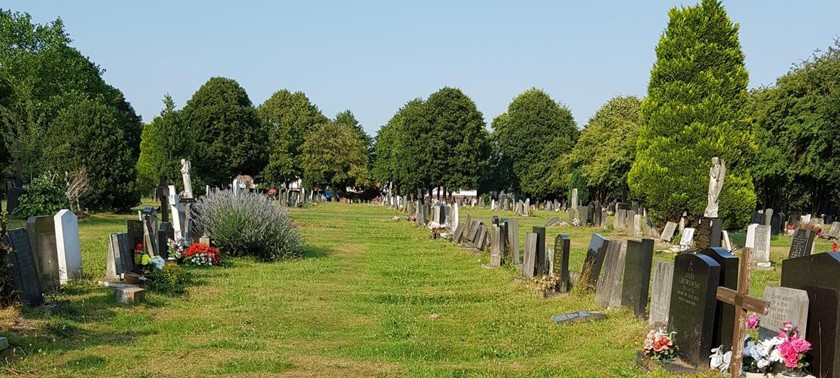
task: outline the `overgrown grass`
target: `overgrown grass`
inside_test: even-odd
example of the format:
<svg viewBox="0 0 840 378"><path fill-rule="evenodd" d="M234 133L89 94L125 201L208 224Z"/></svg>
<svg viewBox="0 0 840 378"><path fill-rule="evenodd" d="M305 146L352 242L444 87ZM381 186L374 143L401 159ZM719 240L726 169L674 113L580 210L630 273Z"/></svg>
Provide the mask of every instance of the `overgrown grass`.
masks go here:
<svg viewBox="0 0 840 378"><path fill-rule="evenodd" d="M291 211L293 221L301 227L308 243L301 259L268 263L241 257L218 269L193 269L194 284L184 296L172 297L148 293L146 304L132 308L117 305L110 289L97 287L90 281L75 282L57 297L71 302L55 311L10 309L0 312L0 335L7 336L16 348L1 355L12 360L0 367L0 375L18 373L42 376L256 376L277 375L308 376L554 376L576 377L669 376L663 371L647 373L635 366L635 356L648 325L625 310L608 311L608 321L559 326L551 322L552 315L573 311L598 309L591 295L571 295L546 299L536 297L526 282L515 279L515 268L488 269L481 266L489 260L443 241L430 240L426 231L391 219L395 212L378 206L329 204ZM107 233L124 231L127 216L97 215L81 221L84 270L93 280L104 276ZM569 233L572 240L571 269L580 270L593 229L552 226L546 230L550 246L558 233ZM774 241L773 260L778 269L754 274L752 293L760 296L765 283L778 284L780 263L788 248ZM520 250L524 250L524 234L559 213L538 212L534 217L520 218ZM461 213L490 220L490 211L466 208ZM674 259L671 253L656 253L656 259Z"/></svg>

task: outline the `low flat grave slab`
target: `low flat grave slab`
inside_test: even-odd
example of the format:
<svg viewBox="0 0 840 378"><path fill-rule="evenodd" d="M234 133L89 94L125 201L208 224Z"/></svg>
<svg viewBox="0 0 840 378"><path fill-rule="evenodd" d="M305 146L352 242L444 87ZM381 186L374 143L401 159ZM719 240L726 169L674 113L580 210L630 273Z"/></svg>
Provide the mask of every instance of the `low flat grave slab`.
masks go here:
<svg viewBox="0 0 840 378"><path fill-rule="evenodd" d="M600 312L578 311L554 316L551 318L558 324L571 324L583 322L594 321L600 321L606 319L606 315Z"/></svg>

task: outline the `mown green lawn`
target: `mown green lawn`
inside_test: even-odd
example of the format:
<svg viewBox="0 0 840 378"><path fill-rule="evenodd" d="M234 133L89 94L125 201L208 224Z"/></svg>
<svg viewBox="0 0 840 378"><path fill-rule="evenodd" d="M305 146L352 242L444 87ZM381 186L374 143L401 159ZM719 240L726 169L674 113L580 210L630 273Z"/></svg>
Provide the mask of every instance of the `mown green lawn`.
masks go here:
<svg viewBox="0 0 840 378"><path fill-rule="evenodd" d="M537 297L527 282L518 279L514 268L489 269L482 266L489 260L444 241L430 239L427 232L404 221L393 222L394 210L372 205L323 204L291 212L295 222L300 225L308 240L304 259L263 264L249 259L232 259L222 268L192 269L193 283L184 296L167 296L149 293L145 304L134 308L117 305L111 290L94 285L104 274L107 233L124 232L126 215L96 215L80 221L84 268L88 279L73 284L53 298L70 302L57 310L12 308L0 311L0 335L8 337L14 347L1 355L9 361L0 365L0 373L45 376L269 376L545 376L586 377L668 375L663 371L648 373L635 367L636 352L648 327L645 321L635 319L628 310L610 310L607 321L563 326L553 324L551 315L580 310L596 310L592 295L576 294L546 299ZM558 233L569 233L572 239L572 269L579 271L593 228L549 227L550 246ZM765 284L778 284L780 263L791 240L774 242L773 258L777 270L756 272L751 292L760 296ZM559 213L539 212L534 217L520 218L520 249L524 251L524 234ZM487 210L462 209L462 220L469 214L486 219L492 214ZM656 252L656 259L673 259L673 254Z"/></svg>

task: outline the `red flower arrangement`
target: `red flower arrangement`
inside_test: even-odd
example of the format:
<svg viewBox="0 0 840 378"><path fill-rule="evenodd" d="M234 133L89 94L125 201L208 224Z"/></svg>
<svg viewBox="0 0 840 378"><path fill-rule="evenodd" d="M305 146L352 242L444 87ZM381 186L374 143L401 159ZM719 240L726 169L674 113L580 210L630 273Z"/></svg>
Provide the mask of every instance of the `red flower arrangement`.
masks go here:
<svg viewBox="0 0 840 378"><path fill-rule="evenodd" d="M188 265L207 266L218 266L221 262L221 258L220 254L216 248L198 243L194 243L189 247L184 256L184 260Z"/></svg>

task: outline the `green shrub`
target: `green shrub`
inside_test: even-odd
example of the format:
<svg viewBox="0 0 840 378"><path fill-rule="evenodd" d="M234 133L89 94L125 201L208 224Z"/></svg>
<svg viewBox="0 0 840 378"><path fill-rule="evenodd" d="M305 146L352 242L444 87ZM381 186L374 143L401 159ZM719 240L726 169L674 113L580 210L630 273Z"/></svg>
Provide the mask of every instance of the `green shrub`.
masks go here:
<svg viewBox="0 0 840 378"><path fill-rule="evenodd" d="M69 204L62 185L54 175L47 174L34 179L27 187L19 199L19 204L14 213L18 217L23 218L27 218L31 216L52 215L64 208L68 208Z"/></svg>
<svg viewBox="0 0 840 378"><path fill-rule="evenodd" d="M264 195L247 192L234 196L231 190L210 193L200 199L196 205L200 215L198 221L200 227L213 238L220 252L232 256L254 256L265 261L297 257L301 254L303 238L298 229L293 225L287 212Z"/></svg>
<svg viewBox="0 0 840 378"><path fill-rule="evenodd" d="M188 278L188 272L183 269L178 265L170 262L164 265L163 269L156 271L154 277L149 286L153 291L171 294L179 294L184 292Z"/></svg>

